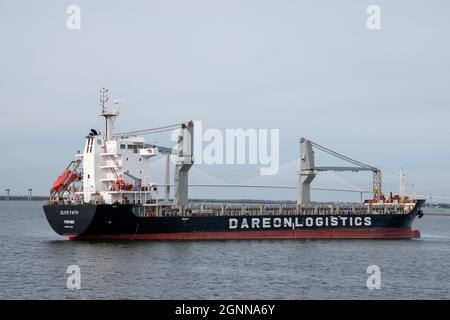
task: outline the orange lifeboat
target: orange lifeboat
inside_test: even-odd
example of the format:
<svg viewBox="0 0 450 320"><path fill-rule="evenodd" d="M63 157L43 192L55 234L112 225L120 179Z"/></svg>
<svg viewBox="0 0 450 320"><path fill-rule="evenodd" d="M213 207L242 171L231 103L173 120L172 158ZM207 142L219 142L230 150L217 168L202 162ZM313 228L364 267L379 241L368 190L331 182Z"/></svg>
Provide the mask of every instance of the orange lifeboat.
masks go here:
<svg viewBox="0 0 450 320"><path fill-rule="evenodd" d="M133 185L131 184L126 184L124 180L116 180L116 188L119 190L127 191L131 191L133 189Z"/></svg>
<svg viewBox="0 0 450 320"><path fill-rule="evenodd" d="M54 183L53 188L56 192L58 192L62 186L69 185L76 179L78 178L78 175L70 170L66 169L68 170L64 170Z"/></svg>

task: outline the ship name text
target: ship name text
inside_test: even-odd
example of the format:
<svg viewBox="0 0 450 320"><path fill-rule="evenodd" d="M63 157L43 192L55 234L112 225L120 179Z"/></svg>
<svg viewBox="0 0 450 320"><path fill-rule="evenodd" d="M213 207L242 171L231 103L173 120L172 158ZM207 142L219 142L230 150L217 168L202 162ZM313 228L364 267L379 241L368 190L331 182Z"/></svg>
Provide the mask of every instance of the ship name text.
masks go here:
<svg viewBox="0 0 450 320"><path fill-rule="evenodd" d="M78 215L79 213L79 211L77 210L61 210L60 213L60 215Z"/></svg>

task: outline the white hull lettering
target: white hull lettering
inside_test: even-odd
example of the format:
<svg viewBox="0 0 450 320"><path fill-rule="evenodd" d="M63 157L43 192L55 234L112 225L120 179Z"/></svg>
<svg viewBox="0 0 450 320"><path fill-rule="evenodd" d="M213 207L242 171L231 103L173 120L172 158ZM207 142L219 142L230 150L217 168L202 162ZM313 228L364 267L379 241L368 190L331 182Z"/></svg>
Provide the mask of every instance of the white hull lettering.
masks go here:
<svg viewBox="0 0 450 320"><path fill-rule="evenodd" d="M281 218L274 218L273 221L273 226L276 228L280 228L281 226Z"/></svg>
<svg viewBox="0 0 450 320"><path fill-rule="evenodd" d="M372 223L371 217L360 217L362 216L352 217L335 216L329 217L313 217L265 217L257 218L259 217L245 218L229 218L229 229L260 229L281 228L286 229L309 228L319 228L328 227L332 228L349 227L370 227Z"/></svg>
<svg viewBox="0 0 450 320"><path fill-rule="evenodd" d="M238 220L234 218L230 218L229 221L229 229L236 229L238 225Z"/></svg>

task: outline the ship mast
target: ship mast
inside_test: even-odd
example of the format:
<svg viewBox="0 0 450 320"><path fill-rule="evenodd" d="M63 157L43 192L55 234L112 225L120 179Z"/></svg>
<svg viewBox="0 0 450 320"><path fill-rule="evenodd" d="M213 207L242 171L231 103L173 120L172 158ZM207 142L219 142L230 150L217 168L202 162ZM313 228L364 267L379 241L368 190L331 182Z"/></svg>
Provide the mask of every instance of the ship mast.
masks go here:
<svg viewBox="0 0 450 320"><path fill-rule="evenodd" d="M116 105L114 108L108 109L107 106L107 102L109 101L108 94L108 89L102 88L100 92L100 97L101 109L102 113L101 114L105 119L105 141L107 141L112 140L113 132L113 125L115 118L120 114Z"/></svg>
<svg viewBox="0 0 450 320"><path fill-rule="evenodd" d="M406 193L406 185L405 181L406 179L406 175L403 167L401 167L401 170L399 174L399 191L400 197L403 201L404 200Z"/></svg>

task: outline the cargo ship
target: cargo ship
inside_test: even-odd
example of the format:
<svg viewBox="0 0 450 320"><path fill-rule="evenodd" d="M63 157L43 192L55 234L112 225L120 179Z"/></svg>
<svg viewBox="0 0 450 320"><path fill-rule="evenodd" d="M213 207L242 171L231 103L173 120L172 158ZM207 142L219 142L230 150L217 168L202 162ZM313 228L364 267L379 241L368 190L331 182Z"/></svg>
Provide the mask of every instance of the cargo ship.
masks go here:
<svg viewBox="0 0 450 320"><path fill-rule="evenodd" d="M50 197L43 207L47 219L52 229L58 234L72 240L225 240L252 239L385 239L420 238L420 231L412 228L414 220L423 216L422 208L426 200L409 197L404 194L384 196L381 187L381 170L340 154L305 138L300 139L300 169L298 175L298 200L284 203L270 203L266 201L261 203L219 202L209 203L190 201L188 197L188 173L194 162L193 144L194 122L190 121L175 125L115 134L113 127L114 121L119 115L118 105L108 103L108 90L101 89L101 115L105 121L104 134L92 128L86 136L83 152L79 151L74 159L56 180L50 191ZM310 185L317 173L330 170L335 171L373 171L373 188L371 198L357 203L319 203L311 201ZM177 129L179 142L172 148L146 143L143 135L148 133L160 132ZM152 159L159 155L166 156L165 182L160 186L149 181L149 165ZM319 149L352 164L348 167L319 167L314 164L314 149ZM169 180L169 162L172 157L176 158L173 185ZM158 190L161 186L164 190L164 199L159 199ZM170 186L174 187L174 197L170 199Z"/></svg>

